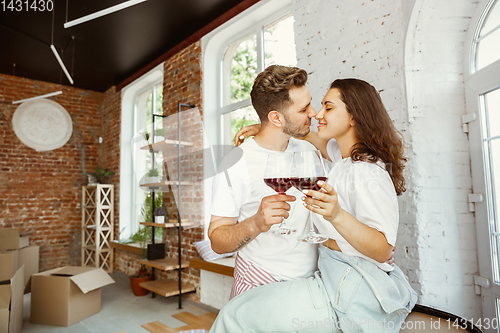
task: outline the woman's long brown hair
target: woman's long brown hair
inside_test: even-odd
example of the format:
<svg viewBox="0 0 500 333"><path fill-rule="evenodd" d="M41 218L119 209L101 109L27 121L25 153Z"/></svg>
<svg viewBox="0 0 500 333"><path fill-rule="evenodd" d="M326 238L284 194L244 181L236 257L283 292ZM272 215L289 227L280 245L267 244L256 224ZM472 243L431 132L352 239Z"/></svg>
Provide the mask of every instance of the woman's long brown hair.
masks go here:
<svg viewBox="0 0 500 333"><path fill-rule="evenodd" d="M396 192L398 196L406 191L403 173L404 167L407 159L404 155L404 142L401 134L397 130L388 114L377 90L367 82L357 79L349 78L351 79L340 79L336 80L331 84L330 89L338 89L348 112L352 115L355 122L354 128L359 142L354 145L350 152L350 156L353 161L366 161L375 163L379 160L383 161L392 180Z"/></svg>

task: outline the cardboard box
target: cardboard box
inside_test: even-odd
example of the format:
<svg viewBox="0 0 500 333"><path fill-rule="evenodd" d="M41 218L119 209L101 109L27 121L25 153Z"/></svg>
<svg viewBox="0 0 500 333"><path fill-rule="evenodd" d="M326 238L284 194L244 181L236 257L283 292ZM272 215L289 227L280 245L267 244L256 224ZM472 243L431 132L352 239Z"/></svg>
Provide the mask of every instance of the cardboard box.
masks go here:
<svg viewBox="0 0 500 333"><path fill-rule="evenodd" d="M13 228L2 228L0 231L0 251L9 250L14 250L19 249L25 247L29 245L29 234L32 232L19 233L19 229Z"/></svg>
<svg viewBox="0 0 500 333"><path fill-rule="evenodd" d="M14 276L17 271L19 267L18 262L19 250L12 250L10 251L6 251L0 252L0 281L10 280Z"/></svg>
<svg viewBox="0 0 500 333"><path fill-rule="evenodd" d="M31 277L31 314L30 323L58 326L69 326L99 312L101 308L101 287L115 282L103 269L92 267L79 267L68 266L59 268L36 274Z"/></svg>
<svg viewBox="0 0 500 333"><path fill-rule="evenodd" d="M31 276L39 272L39 246L33 245L18 250L19 252L18 267L24 265L24 293L29 293L31 289Z"/></svg>
<svg viewBox="0 0 500 333"><path fill-rule="evenodd" d="M23 287L24 275L24 267L20 267L10 280L0 282L0 333L22 333L23 308L23 293L24 285Z"/></svg>
<svg viewBox="0 0 500 333"><path fill-rule="evenodd" d="M13 277L18 268L24 265L24 281L25 293L30 292L30 276L39 272L39 246L29 246L21 249L5 251L0 252L0 281L7 280Z"/></svg>

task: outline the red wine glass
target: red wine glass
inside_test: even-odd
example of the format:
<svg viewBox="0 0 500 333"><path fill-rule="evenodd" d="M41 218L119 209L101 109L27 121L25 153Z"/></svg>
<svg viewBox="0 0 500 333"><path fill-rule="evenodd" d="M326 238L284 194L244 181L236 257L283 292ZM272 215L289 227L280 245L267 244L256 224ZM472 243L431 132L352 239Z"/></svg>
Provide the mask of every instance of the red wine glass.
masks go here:
<svg viewBox="0 0 500 333"><path fill-rule="evenodd" d="M319 180L326 182L327 177L323 159L319 150L313 151L295 152L293 155L293 170L291 184L300 191L309 190L319 191L320 187L316 184ZM298 240L310 243L321 243L326 241L329 238L315 231L313 220L313 216L311 211L309 211L308 221L309 225L309 231L305 234L299 237Z"/></svg>
<svg viewBox="0 0 500 333"><path fill-rule="evenodd" d="M285 194L286 191L292 187L290 180L291 176L293 157L291 153L279 153L275 154L269 154L267 159L266 166L264 173L264 183L280 194ZM278 228L272 230L272 232L278 235L289 235L297 230L286 225L285 218Z"/></svg>

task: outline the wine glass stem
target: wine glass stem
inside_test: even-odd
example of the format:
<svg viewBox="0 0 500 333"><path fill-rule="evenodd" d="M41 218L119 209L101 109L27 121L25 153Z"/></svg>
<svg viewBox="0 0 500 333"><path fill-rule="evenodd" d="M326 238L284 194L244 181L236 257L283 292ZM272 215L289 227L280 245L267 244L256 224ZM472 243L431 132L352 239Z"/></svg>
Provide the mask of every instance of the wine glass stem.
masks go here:
<svg viewBox="0 0 500 333"><path fill-rule="evenodd" d="M286 223L285 225L286 218L284 217L283 216L283 220L279 226L280 229L285 228L286 228ZM284 192L278 192L279 195L286 195L286 193Z"/></svg>
<svg viewBox="0 0 500 333"><path fill-rule="evenodd" d="M309 228L310 226L309 232L311 233L315 233L315 231L313 227L312 217L313 219L312 211L309 211Z"/></svg>

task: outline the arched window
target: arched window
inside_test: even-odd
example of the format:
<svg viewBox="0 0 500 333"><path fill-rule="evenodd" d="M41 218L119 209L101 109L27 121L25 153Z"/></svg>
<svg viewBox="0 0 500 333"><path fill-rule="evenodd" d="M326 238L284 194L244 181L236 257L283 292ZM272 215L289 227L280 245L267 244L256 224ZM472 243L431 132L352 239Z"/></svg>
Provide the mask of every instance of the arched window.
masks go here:
<svg viewBox="0 0 500 333"><path fill-rule="evenodd" d="M473 182L473 193L470 197L471 209L475 210L478 243L479 275L475 277L476 291L481 293L483 301L483 318L496 321L500 320L500 0L483 0L478 7L478 11L472 20L469 28L468 39L469 44L465 72L465 81L467 104L467 114L463 117L464 128L469 134L471 158L471 167Z"/></svg>
<svg viewBox="0 0 500 333"><path fill-rule="evenodd" d="M251 105L250 94L255 77L267 66L274 64L296 66L295 46L293 24L293 17L290 13L270 22L264 22L248 31L243 37L236 36L235 40L228 42L222 58L221 73L222 77L220 115L222 123L221 142L227 145L234 144L234 136L242 126L259 122L259 118Z"/></svg>
<svg viewBox="0 0 500 333"><path fill-rule="evenodd" d="M229 150L220 148L232 145L236 130L243 125L258 122L258 116L252 107L249 94L255 78L265 67L275 63L286 65L296 65L295 43L293 29L292 0L269 0L259 2L219 27L202 38L203 62L203 119L206 138L205 144L213 147L213 155L205 156L205 161L213 160L216 165ZM210 216L212 185L211 178L205 180L204 194L205 218L207 227ZM205 166L206 170L214 166Z"/></svg>
<svg viewBox="0 0 500 333"><path fill-rule="evenodd" d="M483 11L483 15L480 19L481 23L477 25L473 40L472 51L473 53L471 71L473 73L484 68L500 59L500 5L498 5L498 1L490 1L487 6L487 8Z"/></svg>

